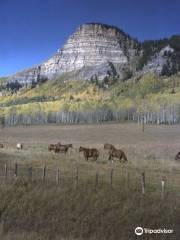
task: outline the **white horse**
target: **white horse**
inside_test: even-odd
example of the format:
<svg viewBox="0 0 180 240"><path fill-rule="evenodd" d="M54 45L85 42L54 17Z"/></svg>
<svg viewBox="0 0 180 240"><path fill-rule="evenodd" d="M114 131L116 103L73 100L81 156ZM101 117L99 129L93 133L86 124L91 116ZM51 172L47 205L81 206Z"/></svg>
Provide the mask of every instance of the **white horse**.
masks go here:
<svg viewBox="0 0 180 240"><path fill-rule="evenodd" d="M18 151L19 150L22 150L23 148L23 144L21 143L17 143L16 147Z"/></svg>

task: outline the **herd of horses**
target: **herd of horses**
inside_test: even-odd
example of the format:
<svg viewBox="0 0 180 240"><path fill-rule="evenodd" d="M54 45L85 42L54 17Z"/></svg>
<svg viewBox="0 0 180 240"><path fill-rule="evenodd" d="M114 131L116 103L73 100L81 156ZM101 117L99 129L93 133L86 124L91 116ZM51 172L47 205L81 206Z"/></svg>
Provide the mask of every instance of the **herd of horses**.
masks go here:
<svg viewBox="0 0 180 240"><path fill-rule="evenodd" d="M117 158L121 161L122 159L124 163L125 161L126 163L127 159L126 155L123 150L114 148L114 145L106 143L105 145L104 143L104 149L108 150L109 156L108 160L111 161L109 160L113 161L113 158ZM79 148L79 152L82 152L84 156L85 160L87 160L88 161L90 157L91 158L96 161L98 158L100 154L99 150L95 148L87 148L80 146ZM56 144L50 144L48 147L48 149L50 152L53 151L56 153L67 153L69 148L73 148L73 146L72 144L68 144L64 145L59 142Z"/></svg>
<svg viewBox="0 0 180 240"><path fill-rule="evenodd" d="M107 150L109 155L108 160L113 162L114 157L115 158L119 159L119 161L127 162L128 160L126 155L124 151L120 149L116 149L114 145L107 143L104 144L104 149ZM99 157L100 153L98 149L94 148L87 148L80 146L79 149L79 153L82 152L86 161L90 160L88 159L91 158L96 161ZM71 144L62 144L59 142L56 144L50 144L48 147L49 152L53 151L56 153L64 153L66 154L68 152L69 148L73 148L73 145ZM16 145L16 149L18 150L22 150L23 148L23 144L21 143L17 143ZM180 160L180 152L178 152L175 156L175 160ZM0 148L4 148L5 147L3 143L0 143Z"/></svg>
<svg viewBox="0 0 180 240"><path fill-rule="evenodd" d="M105 144L104 145L104 149L109 150L109 156L108 160L111 161L109 160L113 161L113 158L118 158L120 161L123 160L123 162L127 162L128 160L126 155L124 151L120 149L116 149L114 145L107 143ZM93 158L93 160L97 160L100 154L98 150L95 148L87 148L80 146L79 148L79 152L83 152L85 160L89 161L88 160L89 158ZM59 142L56 144L51 144L48 146L48 150L50 151L54 151L56 153L67 153L69 148L73 148L73 146L72 144L68 144L64 145ZM178 152L175 156L174 160L180 160L180 152Z"/></svg>
<svg viewBox="0 0 180 240"><path fill-rule="evenodd" d="M114 157L115 158L118 158L120 161L127 162L128 160L126 155L124 151L120 149L116 149L114 145L107 143L104 144L104 149L108 150L109 156L108 160L113 162ZM80 146L79 148L79 152L82 152L84 156L85 160L89 161L89 158L93 158L93 160L97 160L100 154L99 150L95 148L87 148ZM67 153L69 148L73 148L73 145L71 144L66 144L64 145L59 142L56 144L51 144L48 146L48 150L50 151L54 151L56 153ZM174 160L180 160L180 152L178 152L175 156Z"/></svg>

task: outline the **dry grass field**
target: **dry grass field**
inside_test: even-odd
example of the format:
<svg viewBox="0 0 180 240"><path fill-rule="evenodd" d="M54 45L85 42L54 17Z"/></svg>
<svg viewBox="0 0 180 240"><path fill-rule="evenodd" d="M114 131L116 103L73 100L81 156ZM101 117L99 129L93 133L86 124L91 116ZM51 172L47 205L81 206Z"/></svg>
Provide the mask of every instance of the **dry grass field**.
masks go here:
<svg viewBox="0 0 180 240"><path fill-rule="evenodd" d="M174 156L180 149L180 126L146 126L143 134L141 126L136 124L104 124L100 125L40 126L2 128L0 142L5 143L5 148L0 150L0 176L3 176L4 164L13 169L16 161L19 167L18 177L21 175L21 167L27 175L26 167L34 167L33 177L35 181L37 176L42 179L43 166L47 166L47 185L43 187L41 182L15 182L15 185L0 185L0 193L2 197L0 201L0 239L10 240L15 239L22 240L26 239L33 240L39 239L48 240L52 239L67 240L131 240L136 239L134 232L134 226L142 226L152 228L173 228L176 234L169 236L156 236L146 239L179 239L180 235L179 229L180 203L180 162L174 160ZM121 163L116 159L113 164L108 162L108 153L102 148L105 142L114 144L118 148L123 149L128 157L128 163ZM79 146L99 148L100 156L97 162L92 160L86 161L78 151ZM72 143L74 147L67 154L48 152L48 144L60 142L65 144ZM144 170L146 178L146 194L142 197L141 188L141 174ZM56 173L58 168L60 172L60 176L69 180L56 187ZM161 196L161 178L165 176L165 197L163 202ZM74 188L77 167L79 171L79 189ZM24 143L24 149L19 151L15 149L18 142ZM113 168L113 188L109 187L111 172ZM98 187L96 188L97 173L99 174ZM35 169L40 171L36 176Z"/></svg>
<svg viewBox="0 0 180 240"><path fill-rule="evenodd" d="M32 164L37 166L41 166L45 165L53 167L61 167L67 164L68 166L78 162L82 165L88 165L96 168L100 166L100 168L109 166L107 163L108 157L107 153L103 148L104 143L112 143L118 148L123 149L126 153L128 158L128 162L124 167L145 168L151 168L153 169L159 167L159 170L180 170L180 164L174 161L174 157L177 152L180 151L180 126L146 126L144 134L142 131L140 125L134 124L100 124L98 125L90 125L52 126L38 126L20 127L4 128L1 132L0 142L5 143L5 148L1 150L1 161L5 160L11 162L15 161L20 162L23 164ZM83 157L78 151L79 146L90 147L95 147L100 150L100 157L97 163L90 161L88 163L84 161ZM48 145L51 143L56 143L60 141L63 144L72 143L74 148L65 156L64 154L54 154L48 152ZM19 142L23 143L24 147L23 151L16 151L16 144ZM116 161L115 166L118 167L123 166ZM98 163L104 163L103 165Z"/></svg>
<svg viewBox="0 0 180 240"><path fill-rule="evenodd" d="M180 126L146 126L145 132L142 132L142 126L135 124L101 124L97 125L45 126L38 126L20 127L4 128L1 132L1 142L5 144L5 148L1 150L0 164L7 164L13 168L16 161L21 166L37 168L42 168L45 166L49 169L55 171L58 167L63 175L72 175L76 168L85 175L89 175L96 174L97 170L101 175L108 175L110 170L114 169L114 176L120 174L125 174L131 171L133 177L143 171L147 172L147 178L150 174L151 183L156 175L158 179L167 175L169 182L173 180L173 185L180 186L180 162L174 160L174 156L180 149ZM114 144L116 148L120 148L124 150L128 158L128 162L124 164L115 159L114 164L108 162L108 152L102 148L105 142ZM90 160L88 162L84 160L83 154L78 152L79 146L88 147L96 147L100 152L100 156L97 162ZM60 142L63 144L72 143L73 147L67 154L61 153L56 154L48 151L48 144ZM23 143L24 148L21 152L15 148L18 142Z"/></svg>

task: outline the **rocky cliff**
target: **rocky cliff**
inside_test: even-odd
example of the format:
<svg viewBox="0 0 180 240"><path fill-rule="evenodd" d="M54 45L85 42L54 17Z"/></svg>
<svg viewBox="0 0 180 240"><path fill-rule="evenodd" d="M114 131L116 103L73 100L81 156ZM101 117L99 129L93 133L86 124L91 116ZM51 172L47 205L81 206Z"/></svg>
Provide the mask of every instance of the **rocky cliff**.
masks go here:
<svg viewBox="0 0 180 240"><path fill-rule="evenodd" d="M48 60L41 64L32 68L25 70L14 75L9 78L9 81L17 81L23 85L38 81L42 78L46 78L51 79L59 75L66 73L77 73L71 76L71 78L78 79L90 79L95 78L101 80L106 77L115 76L120 79L124 79L137 73L139 63L142 59L145 51L143 45L116 27L97 23L89 23L80 26L69 38L62 48L58 50L56 54ZM168 52L172 53L175 50L167 45L162 47L166 50L159 49L154 53L149 56L146 60L146 64L143 63L140 70L144 72L155 72L159 74L162 72L163 67L167 62L168 56L163 53Z"/></svg>
<svg viewBox="0 0 180 240"><path fill-rule="evenodd" d="M87 79L95 75L100 79L102 79L107 75L122 75L122 69L131 69L132 62L137 54L137 48L138 43L123 32L118 29L114 27L109 26L100 24L86 24L79 27L75 33L70 37L61 50L58 50L57 54L46 62L41 65L41 72L51 78L53 75L60 74L72 71L83 70L84 74L83 78Z"/></svg>

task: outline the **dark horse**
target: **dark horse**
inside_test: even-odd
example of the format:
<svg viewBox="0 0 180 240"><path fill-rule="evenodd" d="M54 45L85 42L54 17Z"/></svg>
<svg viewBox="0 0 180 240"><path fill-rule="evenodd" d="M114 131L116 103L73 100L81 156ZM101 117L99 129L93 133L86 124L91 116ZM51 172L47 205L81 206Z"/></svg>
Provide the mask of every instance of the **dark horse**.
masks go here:
<svg viewBox="0 0 180 240"><path fill-rule="evenodd" d="M60 142L56 144L51 144L48 146L48 150L51 151L55 151L56 147L60 146L62 144Z"/></svg>
<svg viewBox="0 0 180 240"><path fill-rule="evenodd" d="M86 148L80 146L79 151L79 152L83 152L84 154L85 161L86 159L88 161L89 158L92 158L96 161L98 159L99 155L99 151L97 149L93 148L92 149Z"/></svg>
<svg viewBox="0 0 180 240"><path fill-rule="evenodd" d="M73 145L71 144L68 144L64 145L60 145L56 146L55 151L55 153L60 153L58 152L62 153L65 153L66 154L69 148L73 148Z"/></svg>
<svg viewBox="0 0 180 240"><path fill-rule="evenodd" d="M127 158L123 150L119 149L117 149L112 145L110 143L108 147L106 144L106 148L104 144L104 148L106 149L109 149L109 156L108 160L112 160L114 157L119 159L121 161L123 159L125 163L127 160Z"/></svg>
<svg viewBox="0 0 180 240"><path fill-rule="evenodd" d="M175 157L175 160L180 160L180 152L178 152Z"/></svg>

